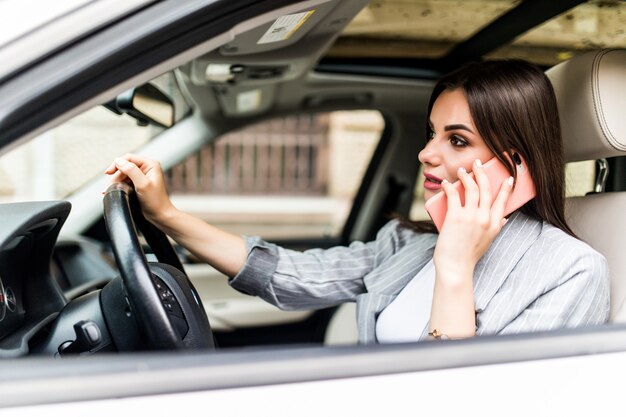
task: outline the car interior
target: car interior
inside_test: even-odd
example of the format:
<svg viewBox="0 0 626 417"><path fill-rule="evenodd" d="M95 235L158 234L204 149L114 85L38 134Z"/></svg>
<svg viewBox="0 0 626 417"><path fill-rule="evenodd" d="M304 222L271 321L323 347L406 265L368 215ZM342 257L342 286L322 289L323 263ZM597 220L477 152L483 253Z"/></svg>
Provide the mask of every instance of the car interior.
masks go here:
<svg viewBox="0 0 626 417"><path fill-rule="evenodd" d="M418 178L417 152L424 146L425 105L436 78L450 68L493 51L529 28L578 4L541 5L527 1L512 8L437 59L401 58L378 60L370 57L352 58L326 54L349 22L367 5L368 1L309 0L260 11L230 28L227 21L212 30L216 33L201 43L199 33L176 45L164 42L161 55L154 55L155 44L145 44L136 61L114 55L104 47L98 51L111 67L123 63L124 71L109 74L95 65L75 69L91 74L90 85L82 89L72 88L73 74L62 74L63 60L112 35L106 31L47 63L14 77L44 88L55 81L66 93L61 106L44 94L27 96L15 89L7 91L2 100L15 102L13 113L4 118L0 143L7 144L17 138L28 138L91 108L103 105L116 114L133 117L139 123L166 128L140 149L142 154L160 160L165 170L171 169L187 156L236 129L272 118L327 111L372 109L380 112L386 122L339 235L329 237L276 240L279 244L298 249L331 246L372 239L391 213L409 214ZM109 351L197 349L290 344L356 344L354 303L320 311L282 312L229 288L226 278L207 266L198 264L142 218L129 186L109 186L103 201L93 197L108 185L108 179L100 175L67 197L67 201L15 203L0 206L0 215L6 225L0 229L0 302L0 357L9 358L31 355L58 356ZM599 160L595 188L590 195L568 198L567 215L575 231L608 259L612 277L611 322L625 321L626 284L622 282L626 265L620 256L625 240L616 230L624 230L625 184L626 124L621 116L626 87L626 49L600 49L576 56L546 70L557 93L567 161ZM174 120L173 104L149 81L164 73L171 73L191 110L179 120ZM39 128L32 130L27 121L38 110ZM142 231L144 240L137 239L133 223ZM140 16L121 25L142 24ZM141 112L141 101L153 104ZM192 22L197 14L179 20ZM177 141L175 150L167 144Z"/></svg>

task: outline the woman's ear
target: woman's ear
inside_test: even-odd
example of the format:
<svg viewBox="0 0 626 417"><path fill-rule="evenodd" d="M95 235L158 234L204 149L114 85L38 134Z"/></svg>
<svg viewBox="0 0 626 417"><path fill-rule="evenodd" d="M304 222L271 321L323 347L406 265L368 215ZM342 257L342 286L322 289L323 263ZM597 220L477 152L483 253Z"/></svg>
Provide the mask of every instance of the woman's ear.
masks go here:
<svg viewBox="0 0 626 417"><path fill-rule="evenodd" d="M509 159L511 161L516 165L519 166L521 165L523 160L517 149L512 148L505 152L505 154Z"/></svg>

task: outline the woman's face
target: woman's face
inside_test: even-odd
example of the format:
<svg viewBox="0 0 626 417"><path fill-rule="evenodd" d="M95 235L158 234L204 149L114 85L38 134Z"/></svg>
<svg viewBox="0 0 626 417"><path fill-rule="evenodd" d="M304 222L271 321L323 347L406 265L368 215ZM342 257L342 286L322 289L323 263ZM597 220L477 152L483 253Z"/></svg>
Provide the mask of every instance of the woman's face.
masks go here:
<svg viewBox="0 0 626 417"><path fill-rule="evenodd" d="M458 168L463 167L470 173L475 160L479 159L484 163L494 156L478 132L471 117L469 106L463 91L459 89L453 90L444 90L435 101L430 116L430 134L426 146L419 154L419 160L424 166L424 187L426 200L441 191L441 180L446 179L452 183L458 179Z"/></svg>

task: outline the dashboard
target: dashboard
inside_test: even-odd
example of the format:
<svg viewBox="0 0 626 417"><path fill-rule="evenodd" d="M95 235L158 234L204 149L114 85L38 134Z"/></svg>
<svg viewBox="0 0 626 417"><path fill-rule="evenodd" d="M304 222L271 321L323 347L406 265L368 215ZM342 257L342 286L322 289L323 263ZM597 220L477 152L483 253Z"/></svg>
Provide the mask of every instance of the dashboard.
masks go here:
<svg viewBox="0 0 626 417"><path fill-rule="evenodd" d="M26 233L15 237L5 245L0 253L0 337L7 335L22 325L25 319L25 312L23 302L23 274L28 273L27 269L29 264L29 256L32 250L33 242L36 237L30 233Z"/></svg>
<svg viewBox="0 0 626 417"><path fill-rule="evenodd" d="M41 339L45 338L47 326L53 322L69 301L105 284L115 277L118 272L102 256L99 245L81 238L73 239L59 239L59 232L71 209L70 203L63 201L50 201L6 204L0 205L0 217L2 221L0 227L0 358L24 356Z"/></svg>
<svg viewBox="0 0 626 417"><path fill-rule="evenodd" d="M0 359L21 357L28 355L59 356L117 351L132 351L150 349L213 349L215 344L206 313L194 288L186 275L169 264L150 261L148 266L154 293L149 287L139 287L133 271L121 276L113 257L113 251L107 251L101 242L81 236L60 236L61 229L70 212L71 203L63 201L0 204L0 326ZM146 335L161 334L161 330L172 335L165 343L158 336L153 341ZM151 328L154 316L164 318L162 326Z"/></svg>

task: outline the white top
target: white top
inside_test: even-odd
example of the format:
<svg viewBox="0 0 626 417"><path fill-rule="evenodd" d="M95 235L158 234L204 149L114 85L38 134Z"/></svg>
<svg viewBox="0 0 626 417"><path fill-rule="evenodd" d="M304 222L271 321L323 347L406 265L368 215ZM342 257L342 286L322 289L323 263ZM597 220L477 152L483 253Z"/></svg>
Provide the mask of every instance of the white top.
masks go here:
<svg viewBox="0 0 626 417"><path fill-rule="evenodd" d="M435 274L434 263L432 258L401 291L398 295L380 314L376 323L376 337L379 343L415 342L424 337L427 333L432 303L435 280Z"/></svg>

